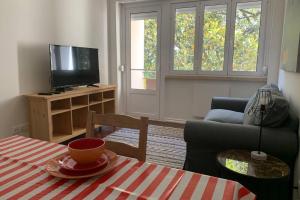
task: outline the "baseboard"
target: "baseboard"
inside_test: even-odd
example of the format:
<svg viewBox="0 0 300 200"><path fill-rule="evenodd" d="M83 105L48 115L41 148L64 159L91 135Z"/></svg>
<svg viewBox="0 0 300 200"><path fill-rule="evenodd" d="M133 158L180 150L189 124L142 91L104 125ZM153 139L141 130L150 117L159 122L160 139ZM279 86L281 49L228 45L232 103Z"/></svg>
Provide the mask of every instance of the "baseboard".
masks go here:
<svg viewBox="0 0 300 200"><path fill-rule="evenodd" d="M187 120L183 119L176 118L172 118L166 117L166 119L165 117L163 121L167 122L171 122L181 124L185 124Z"/></svg>
<svg viewBox="0 0 300 200"><path fill-rule="evenodd" d="M165 121L153 120L149 120L149 124L153 125L162 126L168 127L181 128L183 129L184 128L184 124L182 123L175 122L169 121Z"/></svg>
<svg viewBox="0 0 300 200"><path fill-rule="evenodd" d="M158 119L158 115L150 113L135 112L129 112L128 115L135 117L137 117L142 116L147 117L154 120Z"/></svg>

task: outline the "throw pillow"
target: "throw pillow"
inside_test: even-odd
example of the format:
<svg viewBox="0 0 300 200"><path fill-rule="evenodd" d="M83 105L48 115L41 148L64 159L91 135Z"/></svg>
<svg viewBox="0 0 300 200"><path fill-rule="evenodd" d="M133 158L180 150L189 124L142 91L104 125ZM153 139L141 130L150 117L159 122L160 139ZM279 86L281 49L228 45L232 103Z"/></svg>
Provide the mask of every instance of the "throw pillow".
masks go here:
<svg viewBox="0 0 300 200"><path fill-rule="evenodd" d="M261 88L262 89L271 91L272 99L272 101L267 105L268 109L264 115L263 120L263 126L268 127L277 127L281 125L286 120L289 115L289 104L287 100L284 97L282 93L276 85L266 85ZM244 124L256 125L260 125L260 121L261 117L259 112L255 114L249 112L251 108L255 102L259 92L258 90L250 99L249 102L246 107L244 115Z"/></svg>
<svg viewBox="0 0 300 200"><path fill-rule="evenodd" d="M244 113L232 111L231 110L217 109L213 109L209 111L204 120L213 121L224 123L241 124L243 124L243 119Z"/></svg>

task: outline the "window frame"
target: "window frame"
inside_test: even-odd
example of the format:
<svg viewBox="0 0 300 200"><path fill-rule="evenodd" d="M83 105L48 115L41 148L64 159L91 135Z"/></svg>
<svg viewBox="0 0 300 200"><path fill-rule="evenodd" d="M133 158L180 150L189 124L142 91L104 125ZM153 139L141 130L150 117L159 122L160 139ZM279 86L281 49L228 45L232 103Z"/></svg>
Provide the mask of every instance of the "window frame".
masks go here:
<svg viewBox="0 0 300 200"><path fill-rule="evenodd" d="M198 30L197 24L199 24L198 19L197 12L198 14L198 3L196 2L188 2L186 3L175 3L171 4L171 27L170 36L171 34L170 41L170 49L169 47L170 52L169 73L174 74L186 74L191 75L197 73L197 51L198 53L197 44L197 28ZM194 61L193 70L175 70L174 67L174 61L175 57L174 50L175 43L176 21L176 10L179 9L183 9L185 8L195 8L196 13L195 14L195 34L194 43L195 47L194 52Z"/></svg>
<svg viewBox="0 0 300 200"><path fill-rule="evenodd" d="M170 9L171 13L170 19L171 25L169 48L170 50L169 55L169 59L168 75L191 75L224 76L229 76L227 77L236 76L259 77L267 77L263 70L265 61L265 40L266 34L267 0L204 0L206 1L192 2L184 2L186 3L177 2L171 3ZM261 2L261 17L260 22L258 55L256 67L256 72L238 71L233 71L234 40L235 35L235 31L236 9L238 3L247 3L250 2ZM224 49L224 58L223 71L205 71L201 69L202 63L203 44L204 34L204 15L206 6L217 6L219 5L226 5L226 31ZM189 71L187 70L174 70L174 51L175 39L176 17L176 10L181 8L196 8L195 34L194 65L194 69Z"/></svg>
<svg viewBox="0 0 300 200"><path fill-rule="evenodd" d="M264 56L265 42L266 22L265 24L267 14L266 13L267 4L266 6L266 0L232 0L231 4L233 5L229 6L232 8L231 13L231 27L230 42L229 57L229 61L228 68L229 66L228 75L231 76L254 76L252 77L264 76L263 68L264 64ZM252 2L261 2L261 16L260 23L258 51L257 56L258 54L255 72L240 71L233 71L233 64L234 48L235 26L236 14L237 4L240 3L249 3Z"/></svg>
<svg viewBox="0 0 300 200"><path fill-rule="evenodd" d="M127 79L126 81L127 89L129 94L157 94L159 91L160 76L161 62L161 26L162 14L161 8L160 6L152 5L146 8L138 5L129 5L125 8L127 8L127 12L125 14L125 37L126 45L128 49L131 49L131 27L131 15L150 16L154 16L157 20L157 50L156 71L156 88L155 90L149 89L136 89L131 87L131 70L135 70L136 69L131 69L131 52L126 54L126 66L125 71Z"/></svg>
<svg viewBox="0 0 300 200"><path fill-rule="evenodd" d="M200 13L199 17L200 19L200 27L201 27L199 31L200 32L199 39L199 45L200 51L197 56L199 57L199 61L198 74L203 75L217 75L222 76L227 75L228 67L227 61L228 62L227 50L229 46L229 38L230 30L228 29L230 21L230 16L229 11L228 0L212 0L210 1L202 1L199 6L200 6ZM221 5L225 5L226 7L226 30L225 34L224 51L224 55L223 70L221 71L206 71L202 70L202 61L204 33L204 21L205 7L208 6L218 6Z"/></svg>

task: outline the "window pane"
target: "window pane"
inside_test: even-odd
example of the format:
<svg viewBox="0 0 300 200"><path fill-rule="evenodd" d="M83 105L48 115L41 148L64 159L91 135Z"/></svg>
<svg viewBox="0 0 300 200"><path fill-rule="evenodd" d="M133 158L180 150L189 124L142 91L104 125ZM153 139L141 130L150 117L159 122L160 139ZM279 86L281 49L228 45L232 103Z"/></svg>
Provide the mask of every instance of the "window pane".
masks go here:
<svg viewBox="0 0 300 200"><path fill-rule="evenodd" d="M131 70L131 88L136 89L144 89L155 90L156 88L156 71L142 70L133 70L135 69Z"/></svg>
<svg viewBox="0 0 300 200"><path fill-rule="evenodd" d="M131 20L131 81L131 88L136 89L149 89L156 90L156 85L152 83L156 81L157 53L157 19L152 16L146 16L150 14L142 14L140 15L132 15Z"/></svg>
<svg viewBox="0 0 300 200"><path fill-rule="evenodd" d="M256 68L258 56L259 38L261 15L261 2L253 2L249 3L238 3L237 6L236 14L235 31L234 46L233 67L233 71L241 71L254 72L258 69Z"/></svg>
<svg viewBox="0 0 300 200"><path fill-rule="evenodd" d="M173 69L176 70L183 70L187 71L195 69L194 68L194 54L195 32L195 26L196 12L196 8L183 8L181 9L176 9L176 20L175 29L174 52L174 64Z"/></svg>
<svg viewBox="0 0 300 200"><path fill-rule="evenodd" d="M224 61L225 40L226 32L226 5L222 5L218 6L206 6L205 9L204 16L203 39L203 45L202 62L201 69L204 71L223 71Z"/></svg>

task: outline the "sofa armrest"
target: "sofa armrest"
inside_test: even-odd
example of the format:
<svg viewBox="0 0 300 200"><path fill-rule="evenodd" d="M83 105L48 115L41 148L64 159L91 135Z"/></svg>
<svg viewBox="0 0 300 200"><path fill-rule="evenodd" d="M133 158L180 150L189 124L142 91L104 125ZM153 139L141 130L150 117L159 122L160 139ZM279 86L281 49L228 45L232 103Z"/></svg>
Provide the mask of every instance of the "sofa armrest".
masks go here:
<svg viewBox="0 0 300 200"><path fill-rule="evenodd" d="M244 98L240 98L222 97L213 97L212 100L211 105L211 109L223 109L230 110L238 112L244 112L246 106L249 100L250 99Z"/></svg>
<svg viewBox="0 0 300 200"><path fill-rule="evenodd" d="M256 150L258 149L259 127L255 126L247 125L236 124L222 123L210 121L188 121L185 126L184 133L184 139L187 143L189 145L203 149L213 149L217 152L228 149L237 149ZM298 150L298 137L296 133L288 129L282 128L263 128L262 137L262 151L278 157L288 162L294 159L297 154Z"/></svg>

